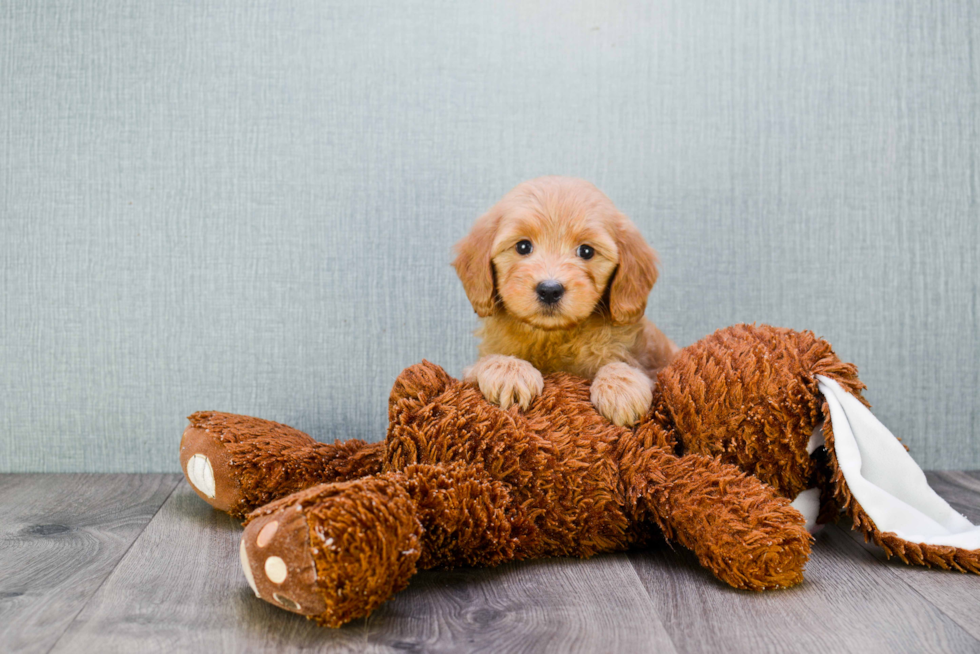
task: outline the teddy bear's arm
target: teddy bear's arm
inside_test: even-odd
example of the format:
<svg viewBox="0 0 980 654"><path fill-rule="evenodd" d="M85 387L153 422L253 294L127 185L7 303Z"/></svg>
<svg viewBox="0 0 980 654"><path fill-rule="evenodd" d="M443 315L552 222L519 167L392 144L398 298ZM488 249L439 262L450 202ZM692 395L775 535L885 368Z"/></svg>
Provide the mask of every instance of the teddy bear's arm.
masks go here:
<svg viewBox="0 0 980 654"><path fill-rule="evenodd" d="M216 412L198 412L189 417L190 422L181 439L180 458L187 479L200 497L216 508L239 517L264 504L317 484L354 479L381 471L385 443L368 443L355 439L330 443L317 442L305 433L282 424L250 417Z"/></svg>
<svg viewBox="0 0 980 654"><path fill-rule="evenodd" d="M720 579L736 588L759 590L792 586L802 581L803 568L809 555L811 538L799 513L791 507L789 502L757 479L713 457L701 455L676 456L664 449L655 448L645 451L640 459L632 462L626 476L628 495L638 520L659 526L667 538L675 540L694 552L703 566L709 569Z"/></svg>

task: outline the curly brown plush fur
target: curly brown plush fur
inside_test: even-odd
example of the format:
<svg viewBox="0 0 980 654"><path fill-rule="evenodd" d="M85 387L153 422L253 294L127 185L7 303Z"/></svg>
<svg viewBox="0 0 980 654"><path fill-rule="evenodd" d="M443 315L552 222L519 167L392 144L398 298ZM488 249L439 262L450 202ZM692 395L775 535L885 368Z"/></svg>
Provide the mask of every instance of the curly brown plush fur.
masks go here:
<svg viewBox="0 0 980 654"><path fill-rule="evenodd" d="M827 375L859 398L863 387L853 366L839 361L828 344L807 332L741 325L718 332L685 349L659 377L651 410L633 430L614 426L594 411L587 381L561 372L546 376L542 393L525 411L488 404L476 386L458 381L428 361L408 368L396 379L389 401L389 430L383 444L352 441L323 444L280 424L217 413L195 413L182 441L182 464L204 452L216 483L214 493L197 492L213 505L238 515L252 509L242 541L243 565L257 596L332 627L369 613L407 584L416 570L435 566L486 565L545 556L588 556L632 547L662 535L694 551L702 565L736 588L759 590L791 586L801 581L811 539L789 498L820 483L827 484L825 496L861 520L841 476L807 454L807 442L826 413L815 375ZM959 555L940 557L947 566L977 571L974 563ZM936 553L915 555L893 546L889 550L913 562L936 560Z"/></svg>
<svg viewBox="0 0 980 654"><path fill-rule="evenodd" d="M656 404L661 408L661 424L672 426L682 447L687 451L714 455L745 470L791 498L816 485L818 467L806 450L810 434L823 420L823 399L817 387L816 375L823 375L834 379L867 405L860 392L866 387L858 378L856 367L839 361L828 343L810 333L777 328L739 325L714 333L683 351L678 360L659 376Z"/></svg>

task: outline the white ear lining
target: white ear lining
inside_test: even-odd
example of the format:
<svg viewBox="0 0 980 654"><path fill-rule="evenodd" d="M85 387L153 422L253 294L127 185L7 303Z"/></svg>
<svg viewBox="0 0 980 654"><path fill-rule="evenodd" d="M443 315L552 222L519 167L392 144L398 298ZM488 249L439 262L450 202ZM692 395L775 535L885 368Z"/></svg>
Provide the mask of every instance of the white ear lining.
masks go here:
<svg viewBox="0 0 980 654"><path fill-rule="evenodd" d="M893 532L900 538L909 542L974 550L980 549L980 527L973 525L931 489L922 470L890 431L857 399L832 379L818 374L819 387L829 406L834 438L834 448L839 468L850 491L880 532Z"/></svg>

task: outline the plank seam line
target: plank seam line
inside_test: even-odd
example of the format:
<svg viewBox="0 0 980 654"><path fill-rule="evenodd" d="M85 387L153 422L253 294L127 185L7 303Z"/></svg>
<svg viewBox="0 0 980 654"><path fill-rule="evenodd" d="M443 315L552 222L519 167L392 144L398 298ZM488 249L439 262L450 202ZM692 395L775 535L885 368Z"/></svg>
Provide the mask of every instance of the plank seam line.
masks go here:
<svg viewBox="0 0 980 654"><path fill-rule="evenodd" d="M102 588L128 554L129 552L145 531L148 526L156 517L177 489L182 479L178 478L174 481L173 487L144 526L142 530L137 534L109 572L105 576L94 590L78 609L70 622L66 624L65 628L56 640L47 651L50 654L59 644L76 621L78 617L91 600ZM176 476L173 472L169 474Z"/></svg>
<svg viewBox="0 0 980 654"><path fill-rule="evenodd" d="M667 629L662 616L657 610L657 605L637 571L630 557L630 552L624 552L626 561L629 565L630 570L643 593L647 597L650 610L651 616L655 616L664 633L668 638L672 646L674 654L678 654L682 651L674 640L669 630ZM668 543L672 548L674 544Z"/></svg>

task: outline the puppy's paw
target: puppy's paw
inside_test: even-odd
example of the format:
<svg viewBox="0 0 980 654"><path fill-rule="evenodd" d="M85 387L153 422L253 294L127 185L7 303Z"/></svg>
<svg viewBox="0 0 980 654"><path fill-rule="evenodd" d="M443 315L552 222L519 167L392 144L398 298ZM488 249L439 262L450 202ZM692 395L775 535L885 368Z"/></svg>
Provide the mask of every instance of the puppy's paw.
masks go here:
<svg viewBox="0 0 980 654"><path fill-rule="evenodd" d="M625 363L617 362L604 365L596 375L591 385L591 401L599 413L618 426L629 426L635 424L648 410L652 402L652 384L649 378L641 371Z"/></svg>
<svg viewBox="0 0 980 654"><path fill-rule="evenodd" d="M486 399L504 409L516 404L526 410L533 399L543 391L543 376L530 362L512 356L500 355L489 355L481 358L474 364L463 371L464 380L468 382L475 381Z"/></svg>

